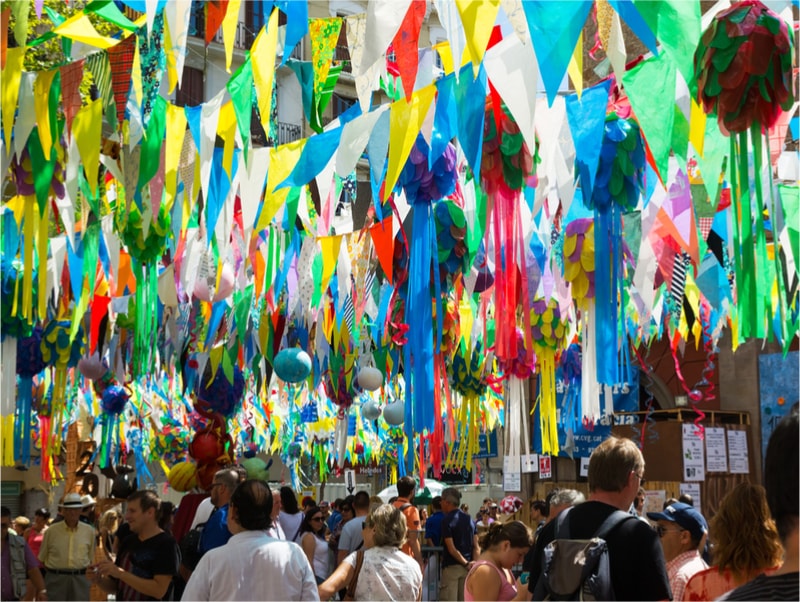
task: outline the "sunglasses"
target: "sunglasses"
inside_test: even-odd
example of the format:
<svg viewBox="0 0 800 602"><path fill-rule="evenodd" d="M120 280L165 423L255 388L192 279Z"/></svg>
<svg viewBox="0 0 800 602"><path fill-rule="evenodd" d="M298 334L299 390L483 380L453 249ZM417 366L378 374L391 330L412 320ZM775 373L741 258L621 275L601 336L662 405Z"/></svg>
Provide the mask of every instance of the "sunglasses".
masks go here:
<svg viewBox="0 0 800 602"><path fill-rule="evenodd" d="M368 528L372 528L373 526L374 525L369 525L365 522L363 523L362 524L362 531L367 529Z"/></svg>
<svg viewBox="0 0 800 602"><path fill-rule="evenodd" d="M663 538L666 533L669 532L678 532L685 531L685 529L677 528L679 529L669 529L659 525L660 526L656 526L656 531L659 537Z"/></svg>
<svg viewBox="0 0 800 602"><path fill-rule="evenodd" d="M319 516L315 517L312 517L310 520L313 522L319 522L323 520L323 517Z"/></svg>

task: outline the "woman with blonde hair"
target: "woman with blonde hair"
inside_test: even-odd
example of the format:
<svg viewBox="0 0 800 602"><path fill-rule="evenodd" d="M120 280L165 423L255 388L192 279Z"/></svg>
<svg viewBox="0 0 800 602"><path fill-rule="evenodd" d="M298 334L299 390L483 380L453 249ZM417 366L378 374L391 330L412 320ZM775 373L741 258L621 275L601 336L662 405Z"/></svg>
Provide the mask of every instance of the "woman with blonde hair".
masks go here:
<svg viewBox="0 0 800 602"><path fill-rule="evenodd" d="M476 600L511 601L511 600L528 600L528 588L518 588L511 571L512 567L522 561L532 545L534 539L532 531L521 521L513 521L506 523L497 521L492 523L488 530L480 537L479 542L482 552L467 575L464 590L464 601L469 602Z"/></svg>
<svg viewBox="0 0 800 602"><path fill-rule="evenodd" d="M709 536L713 544L712 554L713 566L694 575L687 584L683 599L692 601L713 600L764 573L776 570L782 562L782 549L776 525L770 515L764 488L750 483L740 483L723 498L718 512L711 520L709 526Z"/></svg>
<svg viewBox="0 0 800 602"><path fill-rule="evenodd" d="M410 556L402 552L400 548L406 539L407 529L405 517L400 510L388 504L382 504L370 512L363 524L364 549L349 554L329 578L319 586L319 595L321 600L329 600L339 589L346 588L355 600L385 601L408 600L419 600L422 592L422 574L418 563Z"/></svg>
<svg viewBox="0 0 800 602"><path fill-rule="evenodd" d="M98 534L103 549L108 557L113 560L115 557L116 550L114 550L114 537L119 527L121 520L121 513L114 508L104 511L98 522Z"/></svg>

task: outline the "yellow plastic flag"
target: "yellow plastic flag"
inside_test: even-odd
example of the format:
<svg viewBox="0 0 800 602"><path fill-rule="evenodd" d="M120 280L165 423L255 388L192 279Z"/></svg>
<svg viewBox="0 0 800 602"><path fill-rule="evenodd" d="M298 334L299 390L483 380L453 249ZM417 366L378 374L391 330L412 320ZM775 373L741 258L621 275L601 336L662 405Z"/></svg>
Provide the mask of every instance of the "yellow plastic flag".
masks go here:
<svg viewBox="0 0 800 602"><path fill-rule="evenodd" d="M445 40L434 45L432 48L438 52L445 74L449 74L453 72L453 60L452 53L449 41Z"/></svg>
<svg viewBox="0 0 800 602"><path fill-rule="evenodd" d="M390 110L390 138L388 164L384 193L384 200L388 199L404 166L427 114L436 93L436 86L432 84L415 92L410 101L402 99L393 103Z"/></svg>
<svg viewBox="0 0 800 602"><path fill-rule="evenodd" d="M301 139L291 143L270 149L270 166L267 176L267 184L263 204L259 218L254 232L259 232L268 226L274 216L285 203L291 188L287 186L275 191L276 186L285 180L289 175L299 159L307 139Z"/></svg>
<svg viewBox="0 0 800 602"><path fill-rule="evenodd" d="M251 52L251 62L253 70L253 78L255 83L262 126L265 131L269 131L269 121L271 113L272 89L275 71L275 60L277 51L278 31L278 10L273 10L267 25L263 28L254 41Z"/></svg>
<svg viewBox="0 0 800 602"><path fill-rule="evenodd" d="M226 62L226 71L230 73L234 46L239 16L241 0L229 0L227 9L221 25L225 50Z"/></svg>
<svg viewBox="0 0 800 602"><path fill-rule="evenodd" d="M583 32L578 36L578 40L568 66L568 73L571 80L576 91L578 98L582 96L583 84Z"/></svg>
<svg viewBox="0 0 800 602"><path fill-rule="evenodd" d="M53 30L57 35L81 42L94 47L102 49L107 49L119 43L119 40L103 36L97 32L86 15L82 12L65 21Z"/></svg>
<svg viewBox="0 0 800 602"><path fill-rule="evenodd" d="M332 236L320 237L317 240L321 249L323 266L321 284L321 290L325 291L336 267L343 235L336 235Z"/></svg>
<svg viewBox="0 0 800 602"><path fill-rule="evenodd" d="M707 117L702 107L693 99L691 100L690 121L690 130L689 139L693 147L701 157L704 155L704 146L705 130Z"/></svg>
<svg viewBox="0 0 800 602"><path fill-rule="evenodd" d="M474 66L477 67L483 59L497 16L500 4L499 0L485 0L478 2L471 0L455 0L459 12L466 36L467 51Z"/></svg>
<svg viewBox="0 0 800 602"><path fill-rule="evenodd" d="M49 103L49 96L52 83L55 75L58 71L56 68L51 70L39 72L34 83L34 103L39 135L43 152L45 159L49 160L51 152L53 140L50 126Z"/></svg>
<svg viewBox="0 0 800 602"><path fill-rule="evenodd" d="M140 52L138 42L135 46L134 55L131 71L131 77L133 88L133 93L135 94L136 102L141 105L144 97L143 88Z"/></svg>
<svg viewBox="0 0 800 602"><path fill-rule="evenodd" d="M2 100L2 116L4 135L7 142L6 147L8 153L13 146L10 142L12 138L11 134L13 130L20 87L21 72L25 53L25 47L7 48L5 68L3 69L2 74L3 85L0 88L0 92Z"/></svg>
<svg viewBox="0 0 800 602"><path fill-rule="evenodd" d="M96 195L99 166L99 160L102 130L102 100L98 98L80 109L75 116L73 123L72 134L75 139L91 191Z"/></svg>
<svg viewBox="0 0 800 602"><path fill-rule="evenodd" d="M323 19L311 19L309 23L309 35L312 42L312 63L314 71L314 93L318 99L323 91L328 75L342 25L342 20L339 16Z"/></svg>
<svg viewBox="0 0 800 602"><path fill-rule="evenodd" d="M177 58L176 53L170 49L174 48L172 41L169 26L164 27L164 40L165 56L168 79L168 93L172 95L177 85L178 81Z"/></svg>
<svg viewBox="0 0 800 602"><path fill-rule="evenodd" d="M177 189L178 169L185 136L187 119L183 108L168 103L166 114L165 161L165 188L166 196L165 200L167 209L171 211Z"/></svg>
<svg viewBox="0 0 800 602"><path fill-rule="evenodd" d="M217 133L224 141L223 152L223 159L222 164L230 180L231 177L232 162L237 126L237 122L232 101L229 101L220 108Z"/></svg>

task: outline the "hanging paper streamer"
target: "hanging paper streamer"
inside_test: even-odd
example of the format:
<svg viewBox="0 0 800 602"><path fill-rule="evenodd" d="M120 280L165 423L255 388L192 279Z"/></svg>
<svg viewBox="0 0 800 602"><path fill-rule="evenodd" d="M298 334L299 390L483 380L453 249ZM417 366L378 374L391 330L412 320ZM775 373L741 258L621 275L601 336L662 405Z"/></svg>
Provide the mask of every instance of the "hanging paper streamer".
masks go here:
<svg viewBox="0 0 800 602"><path fill-rule="evenodd" d="M66 408L67 369L76 366L85 349L84 334L82 327L79 327L75 340L71 342L70 337L71 322L67 320L51 320L44 329L40 346L43 360L47 365L54 368L54 376L48 401L40 400L40 435L42 443L41 460L42 480L54 482L57 477L52 458L60 453Z"/></svg>
<svg viewBox="0 0 800 602"><path fill-rule="evenodd" d="M170 232L171 217L167 205L161 202L156 219L149 223L144 222L148 215L140 212L136 203L130 203L128 213L124 212L124 204L120 202L115 218L115 224L132 258L132 266L137 282L135 297L135 325L133 375L135 379L155 371L158 324L158 273L156 261L163 255L167 236Z"/></svg>
<svg viewBox="0 0 800 602"><path fill-rule="evenodd" d="M530 312L530 322L536 359L537 370L539 375L539 425L542 444L542 454L557 456L559 449L557 426L556 389L555 371L556 354L562 347L566 331L566 317L562 318L558 304L554 298L547 302L542 298L533 302Z"/></svg>
<svg viewBox="0 0 800 602"><path fill-rule="evenodd" d="M628 364L626 323L620 300L624 298L622 239L622 212L635 209L642 189L645 161L644 148L639 128L635 121L621 118L613 114L606 118L599 163L589 205L594 211L595 245L595 324L598 382L608 385L612 385L624 382Z"/></svg>
<svg viewBox="0 0 800 602"><path fill-rule="evenodd" d="M524 335L522 329L517 329L517 342L518 356L514 360L501 362L505 382L503 388L505 407L504 433L505 437L505 455L517 457L529 453L530 448L530 438L528 426L529 421L525 407L525 390L528 385L528 380L533 372L533 366L528 363L524 340Z"/></svg>
<svg viewBox="0 0 800 602"><path fill-rule="evenodd" d="M582 361L580 344L572 343L565 349L560 358L561 376L565 384L565 392L562 400L561 415L561 427L566 433L566 445L564 451L568 452L574 445L574 435L578 430L582 423L581 404L582 380L581 371Z"/></svg>
<svg viewBox="0 0 800 602"><path fill-rule="evenodd" d="M491 96L486 99L486 114L484 120L483 156L481 162L481 185L488 198L493 229L495 261L495 355L502 360L511 360L517 357L516 317L519 310L527 314L530 302L527 280L524 276L527 272L520 206L520 192L524 186L536 186L533 177L537 161L535 149L529 150L518 125L504 105L497 103ZM532 361L529 326L523 323L528 359Z"/></svg>
<svg viewBox="0 0 800 602"><path fill-rule="evenodd" d="M437 324L435 330L433 320L433 303L440 307L440 282L438 272L438 250L432 203L453 193L457 179L455 146L447 144L441 157L436 157L429 168L428 146L421 134L417 139L406 163L398 178L397 186L403 188L407 201L413 206L413 226L410 244L409 291L406 301L405 321L409 328L408 343L405 347L406 409L406 430L410 439L412 432L432 431L434 427L433 415L428 404L434 397L434 339L438 349L442 328L441 310L437 310ZM433 289L431 292L431 274L433 270Z"/></svg>
<svg viewBox="0 0 800 602"><path fill-rule="evenodd" d="M15 459L23 466L29 466L31 459L30 455L32 422L32 398L34 385L33 377L42 372L46 366L41 352L42 327L36 326L30 336L17 339L17 351L16 366L19 377L16 404L16 413L14 427L14 441Z"/></svg>
<svg viewBox="0 0 800 602"><path fill-rule="evenodd" d="M130 390L123 386L115 384L105 387L100 404L102 411L99 419L101 426L101 441L99 450L100 462L100 467L105 468L118 463L120 446L119 435L120 417L130 397ZM111 453L114 449L115 457L112 465Z"/></svg>
<svg viewBox="0 0 800 602"><path fill-rule="evenodd" d="M463 338L457 352L448 368L449 379L458 404L455 409L456 427L456 437L452 440L459 445L451 444L445 463L445 468L472 468L472 457L479 449L478 439L481 429L479 410L481 397L486 393L488 386L486 378L487 360L479 340L472 349Z"/></svg>
<svg viewBox="0 0 800 602"><path fill-rule="evenodd" d="M746 0L718 13L704 33L695 53L695 72L698 96L706 113L716 113L718 123L723 134L730 135L731 173L734 220L734 251L739 329L739 336L763 338L777 308L773 308L771 293L775 275L767 259L765 228L762 211L764 200L761 182L764 174L763 149L769 147L764 133L774 125L782 111L789 111L793 105L792 79L793 36L785 21L758 0ZM755 173L755 199L751 199L748 155L748 129L753 151L753 165ZM777 302L785 308L785 296Z"/></svg>

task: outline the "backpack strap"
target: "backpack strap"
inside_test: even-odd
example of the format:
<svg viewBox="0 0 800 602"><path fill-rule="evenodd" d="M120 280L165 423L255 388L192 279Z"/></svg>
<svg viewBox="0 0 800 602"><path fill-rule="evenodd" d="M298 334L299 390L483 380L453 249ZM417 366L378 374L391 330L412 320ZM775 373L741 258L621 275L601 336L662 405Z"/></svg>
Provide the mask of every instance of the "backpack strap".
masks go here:
<svg viewBox="0 0 800 602"><path fill-rule="evenodd" d="M402 512L411 507L413 505L410 503L403 503L398 509Z"/></svg>
<svg viewBox="0 0 800 602"><path fill-rule="evenodd" d="M600 526L594 536L596 538L606 539L606 537L613 529L626 520L634 517L628 513L620 510L616 510L610 514Z"/></svg>

